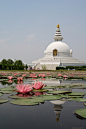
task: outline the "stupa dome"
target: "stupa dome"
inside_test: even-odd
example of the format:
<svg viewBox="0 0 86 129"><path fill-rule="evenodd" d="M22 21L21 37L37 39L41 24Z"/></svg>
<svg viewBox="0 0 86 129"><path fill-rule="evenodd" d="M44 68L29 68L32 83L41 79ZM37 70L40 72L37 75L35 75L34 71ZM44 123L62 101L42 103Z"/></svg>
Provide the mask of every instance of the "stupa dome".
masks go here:
<svg viewBox="0 0 86 129"><path fill-rule="evenodd" d="M61 34L60 27L60 26L58 23L54 37L54 39L55 41L48 45L48 46L44 52L44 57L34 61L32 63L36 64L34 65L35 69L43 69L44 65L46 69L51 70L56 70L56 67L60 67L73 66L81 66L86 65L86 63L82 61L78 61L78 59L73 58L72 55L73 52L72 51L66 43L62 42L63 38Z"/></svg>
<svg viewBox="0 0 86 129"><path fill-rule="evenodd" d="M52 43L46 48L45 52L44 50L45 53L52 52L53 52L54 48L55 49L59 52L63 52L70 53L70 49L68 45L65 43L60 41L56 41Z"/></svg>

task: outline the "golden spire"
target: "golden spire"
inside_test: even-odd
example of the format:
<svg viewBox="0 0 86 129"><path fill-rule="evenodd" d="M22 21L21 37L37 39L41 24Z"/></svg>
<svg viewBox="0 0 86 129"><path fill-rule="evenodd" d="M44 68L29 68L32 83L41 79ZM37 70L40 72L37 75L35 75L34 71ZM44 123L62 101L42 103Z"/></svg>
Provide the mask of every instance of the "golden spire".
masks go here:
<svg viewBox="0 0 86 129"><path fill-rule="evenodd" d="M57 27L58 28L61 26L58 24Z"/></svg>

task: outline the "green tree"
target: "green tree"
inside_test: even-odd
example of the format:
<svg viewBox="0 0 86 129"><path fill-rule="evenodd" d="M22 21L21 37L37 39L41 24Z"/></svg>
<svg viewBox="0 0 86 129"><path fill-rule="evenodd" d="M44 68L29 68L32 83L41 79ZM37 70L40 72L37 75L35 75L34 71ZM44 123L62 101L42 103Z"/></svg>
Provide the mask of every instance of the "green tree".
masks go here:
<svg viewBox="0 0 86 129"><path fill-rule="evenodd" d="M7 60L5 59L4 58L1 62L2 68L2 70L5 70L7 67Z"/></svg>
<svg viewBox="0 0 86 129"><path fill-rule="evenodd" d="M23 70L24 69L24 65L22 61L20 60L16 60L14 63L14 68L17 70Z"/></svg>
<svg viewBox="0 0 86 129"><path fill-rule="evenodd" d="M27 64L23 67L27 70L28 69L28 65Z"/></svg>

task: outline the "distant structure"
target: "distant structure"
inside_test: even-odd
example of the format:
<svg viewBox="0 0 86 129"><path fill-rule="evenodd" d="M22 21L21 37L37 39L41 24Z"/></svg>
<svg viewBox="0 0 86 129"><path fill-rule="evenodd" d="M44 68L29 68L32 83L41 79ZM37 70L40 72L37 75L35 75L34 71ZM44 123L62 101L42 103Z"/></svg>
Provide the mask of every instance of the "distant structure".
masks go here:
<svg viewBox="0 0 86 129"><path fill-rule="evenodd" d="M56 31L54 38L56 40L50 44L46 49L44 52L44 57L35 61L32 62L32 65L33 63L35 69L43 69L43 67L44 67L49 70L56 70L57 65L59 67L74 66L81 66L86 65L86 63L82 61L79 61L79 60L72 57L72 48L71 51L69 47L66 43L62 42L62 40L63 38L60 31L60 26L58 23Z"/></svg>

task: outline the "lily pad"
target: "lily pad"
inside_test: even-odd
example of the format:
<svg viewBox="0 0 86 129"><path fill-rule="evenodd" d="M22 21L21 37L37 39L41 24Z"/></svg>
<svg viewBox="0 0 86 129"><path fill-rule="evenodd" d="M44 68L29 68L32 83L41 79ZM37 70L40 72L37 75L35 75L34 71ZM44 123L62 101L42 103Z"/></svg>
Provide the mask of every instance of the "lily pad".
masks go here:
<svg viewBox="0 0 86 129"><path fill-rule="evenodd" d="M7 91L12 90L16 87L14 86L10 87L0 88L1 91Z"/></svg>
<svg viewBox="0 0 86 129"><path fill-rule="evenodd" d="M78 92L74 92L67 94L70 96L84 96L85 94L86 93Z"/></svg>
<svg viewBox="0 0 86 129"><path fill-rule="evenodd" d="M1 98L0 100L0 104L3 103L8 102L8 100L6 99Z"/></svg>
<svg viewBox="0 0 86 129"><path fill-rule="evenodd" d="M56 87L47 86L42 89L53 89L58 87Z"/></svg>
<svg viewBox="0 0 86 129"><path fill-rule="evenodd" d="M61 94L68 93L72 93L69 91L48 91L48 93L55 94Z"/></svg>
<svg viewBox="0 0 86 129"><path fill-rule="evenodd" d="M67 100L72 101L76 101L76 98L70 98Z"/></svg>
<svg viewBox="0 0 86 129"><path fill-rule="evenodd" d="M4 91L6 90L1 90L0 93L8 94L13 93L17 93L14 91L9 90L7 91L8 90Z"/></svg>
<svg viewBox="0 0 86 129"><path fill-rule="evenodd" d="M43 99L46 100L55 100L63 98L59 95L43 95Z"/></svg>
<svg viewBox="0 0 86 129"><path fill-rule="evenodd" d="M64 98L68 98L68 95L63 95L62 93L61 97Z"/></svg>
<svg viewBox="0 0 86 129"><path fill-rule="evenodd" d="M2 92L1 94L0 92L0 97L3 96Z"/></svg>
<svg viewBox="0 0 86 129"><path fill-rule="evenodd" d="M68 98L82 98L84 96L80 96L76 95L77 96L68 96Z"/></svg>
<svg viewBox="0 0 86 129"><path fill-rule="evenodd" d="M74 111L74 113L84 118L86 118L86 108L84 109L78 109Z"/></svg>
<svg viewBox="0 0 86 129"><path fill-rule="evenodd" d="M46 89L42 89L36 90L34 88L33 92L46 92L47 90Z"/></svg>
<svg viewBox="0 0 86 129"><path fill-rule="evenodd" d="M86 102L86 98L77 98L76 100L79 102Z"/></svg>
<svg viewBox="0 0 86 129"><path fill-rule="evenodd" d="M38 105L38 103L36 102L32 102L28 100L30 99L18 99L10 101L10 103L18 105Z"/></svg>

